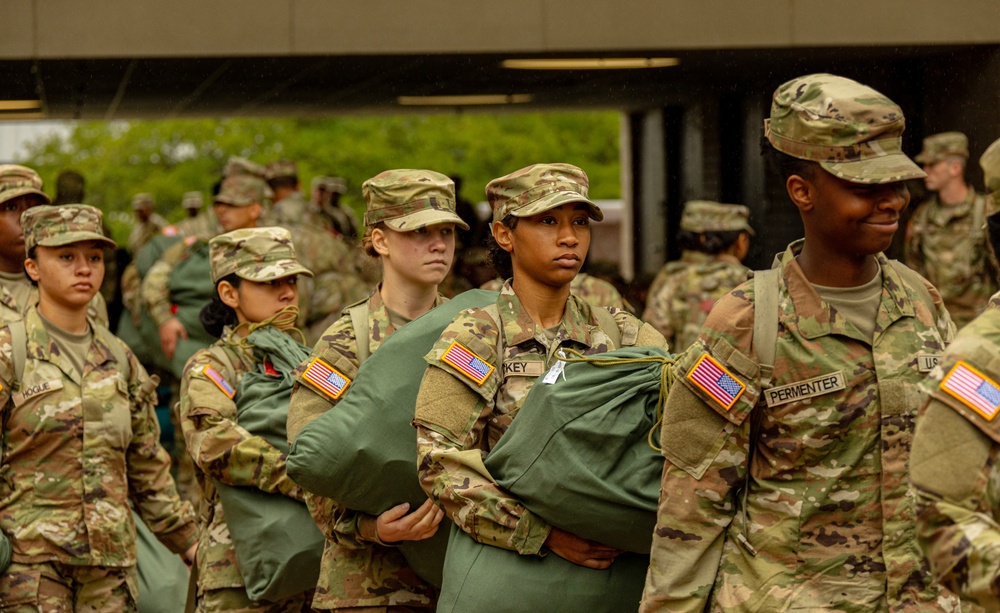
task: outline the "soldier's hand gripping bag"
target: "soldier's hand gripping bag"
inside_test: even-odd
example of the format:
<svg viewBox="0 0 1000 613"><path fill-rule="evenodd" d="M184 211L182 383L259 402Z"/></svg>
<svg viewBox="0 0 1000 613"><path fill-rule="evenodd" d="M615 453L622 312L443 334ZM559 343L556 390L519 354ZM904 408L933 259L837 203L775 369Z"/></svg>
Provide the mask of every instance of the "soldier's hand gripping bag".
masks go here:
<svg viewBox="0 0 1000 613"><path fill-rule="evenodd" d="M513 551L478 543L452 523L444 572L445 579L438 603L437 613L519 613L541 611L548 613L615 613L638 610L650 556L628 552L618 557L607 570L596 570L576 565L550 552L545 556L523 556Z"/></svg>
<svg viewBox="0 0 1000 613"><path fill-rule="evenodd" d="M180 556L172 552L156 538L155 534L147 527L139 515L133 510L132 514L137 536L137 566L139 581L139 594L138 609L139 613L176 613L184 610L188 590L189 570Z"/></svg>
<svg viewBox="0 0 1000 613"><path fill-rule="evenodd" d="M484 461L499 485L523 502L525 506L551 524L588 539L632 552L649 553L656 520L663 456L650 443L659 440L658 415L661 398L665 398L673 359L664 349L653 347L629 347L575 361L559 362L535 383L512 423Z"/></svg>
<svg viewBox="0 0 1000 613"><path fill-rule="evenodd" d="M317 583L325 537L316 526L303 502L275 493L269 493L250 487L235 487L216 482L235 550L240 571L249 597L254 600L278 601L313 588ZM264 373L263 361L241 378L236 395L238 423L252 433L261 436L277 449L287 452L286 426L289 401L294 380L290 374L308 355L307 349L273 327L267 327L249 334L247 338L261 358L266 355L279 375Z"/></svg>
<svg viewBox="0 0 1000 613"><path fill-rule="evenodd" d="M416 434L412 425L417 395L426 366L423 358L458 313L469 308L480 308L496 302L497 292L470 290L439 306L397 331L361 365L356 378L333 410L328 411L304 427L294 441L287 462L288 475L306 490L338 501L349 508L376 516L401 502L409 502L414 509L428 499L418 481L416 462ZM427 582L440 587L447 539L446 530L439 530L432 539L399 543L398 548L416 573Z"/></svg>

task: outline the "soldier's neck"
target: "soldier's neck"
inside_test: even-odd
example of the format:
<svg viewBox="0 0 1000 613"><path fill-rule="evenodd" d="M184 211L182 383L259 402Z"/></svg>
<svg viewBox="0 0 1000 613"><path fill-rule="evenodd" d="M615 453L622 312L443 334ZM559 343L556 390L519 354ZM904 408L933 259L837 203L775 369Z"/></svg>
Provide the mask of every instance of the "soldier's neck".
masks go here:
<svg viewBox="0 0 1000 613"><path fill-rule="evenodd" d="M555 288L535 281L526 275L517 276L516 272L512 286L523 309L537 325L543 328L552 328L561 322L565 311L570 292L569 284L559 288Z"/></svg>
<svg viewBox="0 0 1000 613"><path fill-rule="evenodd" d="M57 302L45 295L44 291L40 291L38 310L52 325L72 334L81 334L86 332L88 328L86 305L81 308L77 308Z"/></svg>
<svg viewBox="0 0 1000 613"><path fill-rule="evenodd" d="M944 186L938 193L938 198L942 205L947 206L956 206L964 202L968 197L970 189L967 184L962 181L954 181Z"/></svg>
<svg viewBox="0 0 1000 613"><path fill-rule="evenodd" d="M435 306L437 295L437 285L432 285L412 282L398 276L386 266L383 271L383 281L379 291L383 302L387 308L405 318L411 320L425 313Z"/></svg>

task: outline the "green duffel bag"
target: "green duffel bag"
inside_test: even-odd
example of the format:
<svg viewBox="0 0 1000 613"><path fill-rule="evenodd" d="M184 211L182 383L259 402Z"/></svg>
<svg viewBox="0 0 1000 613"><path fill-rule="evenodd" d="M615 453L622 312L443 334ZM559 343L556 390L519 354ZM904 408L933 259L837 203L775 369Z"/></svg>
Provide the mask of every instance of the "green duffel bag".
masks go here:
<svg viewBox="0 0 1000 613"><path fill-rule="evenodd" d="M469 308L480 308L496 302L498 292L471 290L421 316L396 332L362 364L349 391L333 410L326 412L304 427L294 442L286 464L289 475L307 490L338 501L349 508L376 516L401 502L409 502L414 510L428 498L419 484L416 465L416 433L411 424L421 380L427 367L423 358L458 313ZM447 535L445 530L439 530L432 539L399 543L398 548L416 573L427 582L440 587Z"/></svg>
<svg viewBox="0 0 1000 613"><path fill-rule="evenodd" d="M236 553L239 567L249 597L254 600L277 601L316 588L325 538L313 521L304 503L282 495L267 493L252 487L235 487L216 482ZM276 328L267 327L250 333L246 339L255 347L255 354L262 359L266 357L280 374L276 375L265 373L263 361L258 362L254 370L244 374L237 387L236 397L238 423L250 432L261 436L281 451L287 451L286 425L289 400L294 380L289 374L310 354L307 349Z"/></svg>
<svg viewBox="0 0 1000 613"><path fill-rule="evenodd" d="M558 376L540 378L530 390L514 420L486 458L485 465L500 486L510 492L530 510L550 523L576 535L632 552L649 553L656 519L663 459L655 445L659 442L659 410L668 389L672 356L663 349L652 347L629 347L598 355L577 357L553 367L563 369Z"/></svg>
<svg viewBox="0 0 1000 613"><path fill-rule="evenodd" d="M452 524L444 570L444 582L438 603L437 613L521 613L530 612L561 613L615 613L638 610L649 562L649 555L626 553L619 556L607 570L595 570L576 565L551 553L545 556L522 556L516 552L478 543L456 526Z"/></svg>
<svg viewBox="0 0 1000 613"><path fill-rule="evenodd" d="M139 582L139 592L138 609L139 613L178 613L184 610L188 591L189 571L181 556L172 552L156 538L155 534L149 529L138 514L133 509L132 513L137 535L137 566Z"/></svg>
<svg viewBox="0 0 1000 613"><path fill-rule="evenodd" d="M176 264L170 276L169 283L171 300L176 307L175 317L182 323L189 337L178 339L174 354L170 361L170 369L176 377L181 378L186 361L196 352L213 344L216 339L205 330L200 321L200 313L203 307L211 301L216 294L215 285L212 281L210 272L209 247L206 242L199 241L189 248L187 257Z"/></svg>

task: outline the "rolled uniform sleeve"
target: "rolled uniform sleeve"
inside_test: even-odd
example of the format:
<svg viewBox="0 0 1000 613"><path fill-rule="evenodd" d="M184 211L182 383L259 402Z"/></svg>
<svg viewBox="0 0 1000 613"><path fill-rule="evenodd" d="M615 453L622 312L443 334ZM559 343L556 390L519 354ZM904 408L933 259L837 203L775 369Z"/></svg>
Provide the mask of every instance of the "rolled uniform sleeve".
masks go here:
<svg viewBox="0 0 1000 613"><path fill-rule="evenodd" d="M154 408L156 400L156 379L151 379L132 353L127 352L132 375L129 385L133 403L131 422L133 434L127 453L127 468L130 496L143 520L164 544L176 553L184 553L196 540L196 528L193 511L188 503L181 500L170 472L171 462L169 455L159 442L160 431Z"/></svg>
<svg viewBox="0 0 1000 613"><path fill-rule="evenodd" d="M494 407L494 399L499 383L495 342L490 347L488 323L480 329L468 330L464 324L457 321L452 323L426 358L429 364L418 395L414 424L417 428L418 473L422 486L427 493L459 527L479 542L527 554L539 554L552 528L544 520L528 511L520 501L498 486L483 464L486 428ZM440 359L453 342L461 344L494 368L481 385Z"/></svg>
<svg viewBox="0 0 1000 613"><path fill-rule="evenodd" d="M285 468L286 455L266 441L263 437L252 434L238 424L236 405L205 372L210 367L220 374L227 370L207 351L202 351L191 359L185 369L181 384L181 424L190 455L197 466L207 475L227 485L255 487L269 493L277 492L296 499L302 500L302 489L287 476Z"/></svg>
<svg viewBox="0 0 1000 613"><path fill-rule="evenodd" d="M155 264L151 267L142 281L140 289L141 299L146 306L151 317L159 327L172 318L169 282L170 276L177 261L186 248L184 241L171 246Z"/></svg>

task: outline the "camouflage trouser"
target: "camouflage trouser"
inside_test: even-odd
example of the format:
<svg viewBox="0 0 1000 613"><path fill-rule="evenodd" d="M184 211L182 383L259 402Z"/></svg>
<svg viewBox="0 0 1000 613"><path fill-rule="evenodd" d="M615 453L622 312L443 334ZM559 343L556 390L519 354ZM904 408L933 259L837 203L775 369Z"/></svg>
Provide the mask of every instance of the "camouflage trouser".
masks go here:
<svg viewBox="0 0 1000 613"><path fill-rule="evenodd" d="M289 613L310 612L314 611L309 605L313 596L312 590L297 595L278 602L253 601L248 597L245 588L225 588L219 589L205 590L198 595L196 609L196 613Z"/></svg>
<svg viewBox="0 0 1000 613"><path fill-rule="evenodd" d="M133 613L137 611L137 576L135 567L119 568L92 566L73 566L55 562L27 564L13 563L0 578L0 610L4 613L97 613L107 611Z"/></svg>

